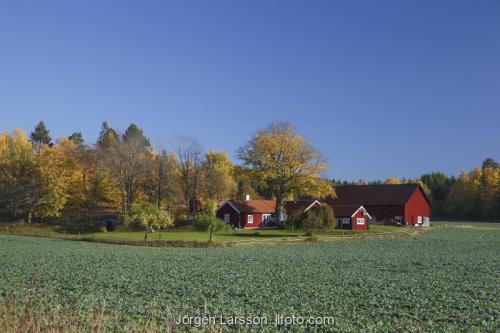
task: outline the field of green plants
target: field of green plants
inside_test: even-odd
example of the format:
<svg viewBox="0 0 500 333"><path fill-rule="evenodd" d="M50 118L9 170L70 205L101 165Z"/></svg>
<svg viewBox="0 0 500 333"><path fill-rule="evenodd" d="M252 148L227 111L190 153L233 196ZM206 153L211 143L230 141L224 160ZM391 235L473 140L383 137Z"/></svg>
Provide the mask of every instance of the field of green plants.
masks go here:
<svg viewBox="0 0 500 333"><path fill-rule="evenodd" d="M500 224L442 224L430 231L415 237L339 241L326 244L307 244L251 248L216 248L202 249L137 247L0 235L0 331L7 331L13 326L53 328L57 331L88 330L93 326L103 330L138 331L159 329L170 325L165 320L169 314L177 315L268 316L270 324L263 326L241 326L242 331L275 331L274 314L304 316L331 316L335 318L334 326L290 326L291 331L315 330L348 332L355 331L470 331L491 332L500 331ZM208 327L176 326L175 331L206 331Z"/></svg>

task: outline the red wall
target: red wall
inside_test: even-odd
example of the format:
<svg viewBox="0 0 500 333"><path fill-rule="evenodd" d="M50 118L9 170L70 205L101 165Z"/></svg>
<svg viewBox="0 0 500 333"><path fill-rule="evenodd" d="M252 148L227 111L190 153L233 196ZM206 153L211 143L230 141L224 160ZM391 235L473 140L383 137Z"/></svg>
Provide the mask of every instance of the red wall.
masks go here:
<svg viewBox="0 0 500 333"><path fill-rule="evenodd" d="M243 222L241 227L244 228L257 228L261 227L262 221L262 215L261 213L255 214L250 214L242 213L242 214L241 218ZM249 225L247 219L248 215L253 215L253 223Z"/></svg>
<svg viewBox="0 0 500 333"><path fill-rule="evenodd" d="M363 215L365 214L361 211L358 211L356 215L354 215L351 219L351 226L352 230L368 230L369 226L369 219L367 215ZM358 225L357 222L357 218L364 218L365 222L364 225Z"/></svg>
<svg viewBox="0 0 500 333"><path fill-rule="evenodd" d="M430 218L430 206L425 197L422 189L418 188L411 197L408 201L404 207L404 220L407 224L412 225L416 225L418 222L418 216L426 217Z"/></svg>

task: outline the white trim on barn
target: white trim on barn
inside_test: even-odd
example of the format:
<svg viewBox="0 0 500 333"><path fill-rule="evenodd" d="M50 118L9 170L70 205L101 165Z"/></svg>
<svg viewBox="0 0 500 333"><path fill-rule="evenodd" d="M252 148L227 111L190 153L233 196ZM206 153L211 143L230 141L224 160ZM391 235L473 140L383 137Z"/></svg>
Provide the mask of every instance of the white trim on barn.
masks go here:
<svg viewBox="0 0 500 333"><path fill-rule="evenodd" d="M229 204L238 214L242 213L228 200L226 201L225 201L216 209L216 213L217 212L223 207L227 204Z"/></svg>

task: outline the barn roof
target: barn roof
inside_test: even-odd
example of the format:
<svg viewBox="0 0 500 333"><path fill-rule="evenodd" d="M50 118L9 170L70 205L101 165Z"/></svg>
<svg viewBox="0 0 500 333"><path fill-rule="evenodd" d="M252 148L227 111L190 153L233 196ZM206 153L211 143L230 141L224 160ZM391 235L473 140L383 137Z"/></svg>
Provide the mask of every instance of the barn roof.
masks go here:
<svg viewBox="0 0 500 333"><path fill-rule="evenodd" d="M420 188L418 184L384 184L380 185L361 185L339 186L335 188L337 196L335 200L329 199L329 203L334 203L338 205L352 205L350 204L361 205L404 205L410 198L416 190ZM423 195L429 203L429 201L424 192Z"/></svg>
<svg viewBox="0 0 500 333"><path fill-rule="evenodd" d="M219 207L221 207L226 204L230 204L234 208L241 213L274 213L276 208L275 201L271 200L228 200Z"/></svg>

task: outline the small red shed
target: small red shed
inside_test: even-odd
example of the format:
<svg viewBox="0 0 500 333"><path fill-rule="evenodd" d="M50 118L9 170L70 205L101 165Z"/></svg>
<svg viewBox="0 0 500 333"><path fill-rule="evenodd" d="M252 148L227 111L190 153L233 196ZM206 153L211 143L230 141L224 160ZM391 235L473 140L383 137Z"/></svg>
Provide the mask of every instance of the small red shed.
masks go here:
<svg viewBox="0 0 500 333"><path fill-rule="evenodd" d="M362 230L368 230L371 217L367 211L363 206L353 205L337 205L331 204L335 216L337 220L336 229Z"/></svg>

